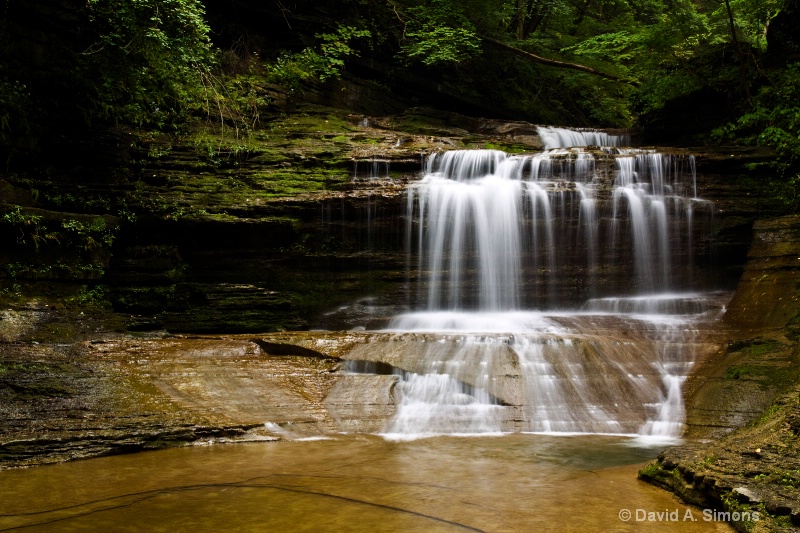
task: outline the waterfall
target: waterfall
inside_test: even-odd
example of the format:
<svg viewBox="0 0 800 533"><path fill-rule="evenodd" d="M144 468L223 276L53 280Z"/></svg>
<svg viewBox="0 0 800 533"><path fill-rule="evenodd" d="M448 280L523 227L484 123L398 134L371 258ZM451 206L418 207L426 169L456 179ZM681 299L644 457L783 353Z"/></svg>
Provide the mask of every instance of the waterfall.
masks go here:
<svg viewBox="0 0 800 533"><path fill-rule="evenodd" d="M374 180L389 177L389 169L390 165L389 161L384 160L373 157L371 160L354 160L353 165L354 166L352 179L355 181L364 180Z"/></svg>
<svg viewBox="0 0 800 533"><path fill-rule="evenodd" d="M550 151L530 156L512 156L492 150L453 151L430 157L424 178L409 188L407 218L417 221L416 246L417 265L425 280L420 297L427 311L467 309L490 311L525 309L549 309L579 304L609 288L597 286L597 269L605 263L633 264L632 273L616 291L650 293L691 289L693 264L683 257L691 254L693 216L701 205L693 196L693 157L650 153L610 156L616 160L616 175L604 181L594 173L595 159L591 153L575 149ZM581 277L579 285L565 294L563 275Z"/></svg>
<svg viewBox="0 0 800 533"><path fill-rule="evenodd" d="M618 170L613 193L613 209L615 222L626 208L629 217L636 268L635 275L636 285L640 292L661 292L669 289L671 284L670 273L674 255L681 251L691 249L691 223L696 190L693 156L678 157L656 153L646 153L633 156L618 157L616 161ZM687 162L692 172L688 175L684 168ZM671 231L677 231L676 238L671 239ZM618 242L619 236L615 233L613 242ZM687 238L685 243L681 238L683 234ZM614 227L614 231L621 231L619 227Z"/></svg>
<svg viewBox="0 0 800 533"><path fill-rule="evenodd" d="M677 437L682 430L684 412L681 388L693 364L709 347L697 342L696 324L719 314L720 303L695 289L693 251L698 217L710 216L712 205L697 198L694 157L637 149L592 150L585 146L621 146L627 139L602 132L538 128L548 151L529 155L511 155L495 150L456 150L429 156L422 179L407 187L407 264L419 270L417 286L405 299L414 311L395 315L386 329L397 334L396 341L383 352L374 346L354 350L347 359L382 361L392 365L398 381L393 393L398 410L383 432L395 438L425 435L522 431L556 433L604 433ZM613 172L597 172L600 158Z"/></svg>
<svg viewBox="0 0 800 533"><path fill-rule="evenodd" d="M522 181L515 178L518 168L504 153L495 151L457 151L444 154L439 163L436 157L431 158L428 174L421 183L418 214L427 230L422 239L425 261L422 268L430 272L427 302L428 309L458 309L463 307L465 291L458 289L474 273L478 282L477 304L480 309L487 310L512 309L517 307L521 269L520 257L521 233L518 223L520 217Z"/></svg>
<svg viewBox="0 0 800 533"><path fill-rule="evenodd" d="M610 135L605 132L594 130L580 130L552 127L548 127L538 126L537 130L545 149L564 148L582 146L596 146L601 147L624 146L628 145L630 140L626 135Z"/></svg>

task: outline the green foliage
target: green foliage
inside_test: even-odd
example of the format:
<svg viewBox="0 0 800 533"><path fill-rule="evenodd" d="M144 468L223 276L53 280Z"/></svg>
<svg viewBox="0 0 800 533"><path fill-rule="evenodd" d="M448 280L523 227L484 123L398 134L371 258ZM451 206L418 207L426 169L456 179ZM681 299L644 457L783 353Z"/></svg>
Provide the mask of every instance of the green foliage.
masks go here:
<svg viewBox="0 0 800 533"><path fill-rule="evenodd" d="M91 287L83 284L74 294L66 298L66 303L71 306L90 309L107 309L111 307L108 301L108 292L106 287L102 285Z"/></svg>
<svg viewBox="0 0 800 533"><path fill-rule="evenodd" d="M266 95L264 87L264 78L252 68L246 73L222 77L217 84L221 89L213 92L212 96L216 110L218 110L221 117L227 114L232 117L234 125L250 130L255 129L260 119L262 110L270 104L270 100Z"/></svg>
<svg viewBox="0 0 800 533"><path fill-rule="evenodd" d="M569 94L572 101L585 115L587 123L598 125L631 126L634 121L628 104L627 94L631 91L629 87L615 82L602 81L592 78L592 83L588 83L590 76L578 73L564 72L561 76L562 94Z"/></svg>
<svg viewBox="0 0 800 533"><path fill-rule="evenodd" d="M780 10L786 4L786 0L730 0L731 9L735 16L736 27L743 40L753 45L762 52L766 48L765 29L770 21ZM711 15L718 19L727 17L725 3L721 1Z"/></svg>
<svg viewBox="0 0 800 533"><path fill-rule="evenodd" d="M431 83L459 97L461 105L477 101L484 109L523 119L577 125L632 125L639 114L656 113L675 100L709 88L728 95L733 102L744 100L739 61L733 47L725 3L715 0L426 0L331 0L327 2L295 2L275 10L275 19L287 21L282 34L241 35L248 45L234 45L223 53L211 46L202 0L86 0L76 37L53 40L49 62L35 85L19 74L10 37L0 34L4 55L0 64L0 138L30 131L35 120L48 120L44 108L77 110L91 121L98 117L154 129L182 128L188 119L202 115L225 135L231 130L237 138L254 130L271 106L269 82L283 84L290 94L301 92L311 83L340 77L348 59L368 52L391 73L379 81L389 88L407 73L432 75ZM749 56L764 50L766 24L783 6L786 0L731 0L737 38ZM582 64L629 81L634 87L536 63L482 41L487 37L544 57ZM778 124L762 127L754 136L783 152L794 153L797 136L793 128ZM62 101L54 88L47 108L30 89L51 77L61 80L70 93ZM796 190L797 174L792 171L782 181ZM255 21L242 32L259 32ZM754 114L772 113L766 104ZM36 11L46 0L32 0ZM217 13L215 22L232 22ZM755 79L755 67L747 74ZM271 24L270 31L284 24Z"/></svg>
<svg viewBox="0 0 800 533"><path fill-rule="evenodd" d="M283 52L278 58L274 64L268 66L269 71L275 80L288 88L292 92L301 91L304 83L313 80L325 81L332 78L338 78L345 65L345 59L350 56L358 56L360 52L351 46L352 40L370 37L371 31L339 24L334 33L324 33L316 34L315 38L320 41L317 46L306 48L297 53Z"/></svg>
<svg viewBox="0 0 800 533"><path fill-rule="evenodd" d="M776 196L784 205L787 210L794 213L800 212L800 63L795 63L771 73L769 83L763 86L756 96L751 110L743 115L734 123L730 123L714 132L716 137L721 140L734 140L771 147L776 152L777 158L769 165L774 169L777 179L774 184L773 189Z"/></svg>
<svg viewBox="0 0 800 533"><path fill-rule="evenodd" d="M408 59L420 62L428 66L447 63L458 63L468 60L481 52L480 41L475 28L461 9L461 5L443 0L436 0L422 5L408 8L409 21L406 26L405 41L401 48L402 54Z"/></svg>
<svg viewBox="0 0 800 533"><path fill-rule="evenodd" d="M13 226L31 226L35 227L40 225L42 217L25 212L23 212L21 207L17 205L3 215L0 219L3 223L12 225Z"/></svg>
<svg viewBox="0 0 800 533"><path fill-rule="evenodd" d="M672 9L666 10L663 4L650 3L650 9L645 16L632 10L631 15L645 18L641 21L634 20L623 29L592 36L569 47L562 48L562 52L573 54L583 60L597 60L613 63L604 67L606 71L619 72L622 76L639 81L637 90L630 94L630 103L638 113L647 113L660 109L669 101L689 94L711 84L730 84L729 73L720 70L718 62L718 50L730 39L723 18L710 16L700 10L694 3L676 1Z"/></svg>
<svg viewBox="0 0 800 533"><path fill-rule="evenodd" d="M446 26L434 26L428 23L423 25L419 30L410 32L406 36L411 40L403 48L405 55L410 58L421 61L425 65L433 65L453 62L458 63L466 60L478 53L480 49L479 41L474 31L464 28L454 28Z"/></svg>
<svg viewBox="0 0 800 533"><path fill-rule="evenodd" d="M639 477L645 479L657 479L664 475L663 469L657 461L653 461L649 463L639 471Z"/></svg>
<svg viewBox="0 0 800 533"><path fill-rule="evenodd" d="M17 246L33 245L36 250L43 244L55 244L72 247L88 251L111 247L115 238L117 228L109 226L102 217L94 217L86 221L77 219L66 218L57 225L51 221L45 221L42 216L26 212L19 206L15 206L0 217L0 225L10 226L14 232Z"/></svg>
<svg viewBox="0 0 800 533"><path fill-rule="evenodd" d="M746 376L752 372L751 368L735 365L734 365L727 368L725 372L725 379L739 379L744 376Z"/></svg>
<svg viewBox="0 0 800 533"><path fill-rule="evenodd" d="M557 112L561 123L630 125L637 114L658 111L669 102L708 87L724 90L741 86L737 61L732 48L728 49L731 39L726 11L720 11L720 2L708 2L647 0L643 1L622 0L597 2L572 2L560 0L437 0L429 2L392 0L391 5L405 26L400 45L401 56L409 63L418 62L428 66L458 65L462 79L461 92L470 91L463 86L475 87L480 76L491 77L484 85L493 88L493 98L524 100L541 98L546 105ZM548 58L573 62L631 81L636 89L608 84L592 76L546 67L530 69L530 77L517 81L504 78L499 64L488 67L477 58L488 55L489 44L480 47L483 35ZM734 0L733 5L740 42L756 45L763 36L766 23L779 6L780 0ZM512 98L500 96L509 91L515 92L517 83L526 88ZM487 89L480 89L476 98L486 97ZM514 107L531 107L528 103Z"/></svg>
<svg viewBox="0 0 800 533"><path fill-rule="evenodd" d="M562 48L561 52L570 52L585 57L600 58L613 57L618 61L625 63L635 59L638 54L640 42L644 41L644 37L640 34L634 34L627 30L617 31L619 32L606 33L591 37L572 46Z"/></svg>
<svg viewBox="0 0 800 533"><path fill-rule="evenodd" d="M203 76L208 73L213 57L202 5L199 0L88 0L87 5L91 27L97 39L82 53L81 68L85 78L99 80L91 86L96 92L92 97L93 112L109 119L141 125L161 127L175 123L185 118L190 102L200 99Z"/></svg>
<svg viewBox="0 0 800 533"><path fill-rule="evenodd" d="M18 283L12 283L10 286L0 289L0 300L5 301L16 301L22 298L22 286Z"/></svg>
<svg viewBox="0 0 800 533"><path fill-rule="evenodd" d="M19 262L5 264L0 267L6 274L6 276L12 279L22 278L35 279L50 279L54 278L67 279L98 279L102 277L105 271L102 265L93 263L77 262L68 262L60 259L54 263L42 264L38 264Z"/></svg>
<svg viewBox="0 0 800 533"><path fill-rule="evenodd" d="M350 43L353 39L370 37L371 33L367 30L360 30L354 27L339 25L335 33L327 33L317 34L317 38L321 39L320 50L321 55L327 64L322 67L322 75L329 77L337 77L344 66L344 58L351 55L359 55L355 49L351 48ZM320 77L323 82L326 77Z"/></svg>
<svg viewBox="0 0 800 533"><path fill-rule="evenodd" d="M780 473L780 479L777 481L782 485L790 487L797 489L800 489L800 469L796 469L792 470L786 470Z"/></svg>
<svg viewBox="0 0 800 533"><path fill-rule="evenodd" d="M37 248L42 241L57 241L57 235L46 232L42 224L42 217L38 215L33 214L23 211L20 206L14 206L11 210L6 212L0 219L0 223L13 227L17 245L23 245L32 244Z"/></svg>
<svg viewBox="0 0 800 533"><path fill-rule="evenodd" d="M103 218L97 217L88 222L84 222L77 220L66 220L62 221L61 225L68 238L79 246L86 250L91 250L101 248L110 248L114 242L116 229L108 226Z"/></svg>

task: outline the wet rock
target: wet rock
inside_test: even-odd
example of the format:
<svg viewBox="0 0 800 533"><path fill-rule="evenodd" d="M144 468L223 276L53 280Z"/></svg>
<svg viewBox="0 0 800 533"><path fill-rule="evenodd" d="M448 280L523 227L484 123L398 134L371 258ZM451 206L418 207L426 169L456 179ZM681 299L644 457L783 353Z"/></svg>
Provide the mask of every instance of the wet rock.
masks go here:
<svg viewBox="0 0 800 533"><path fill-rule="evenodd" d="M676 468L678 466L677 463L666 457L662 454L659 458L662 467L667 470L672 470Z"/></svg>
<svg viewBox="0 0 800 533"><path fill-rule="evenodd" d="M682 498L699 506L729 509L732 501L748 510L762 513L762 526L775 531L791 531L775 521L775 517L796 514L795 501L800 501L797 472L800 472L800 448L797 436L786 422L796 416L800 409L800 383L776 399L772 407L756 421L720 438L704 442L691 442L681 446L669 448L661 454L661 464L674 464L678 471L695 471L692 485L688 485L669 475L642 477L677 494ZM761 505L771 514L764 516ZM760 443L758 447L753 446L754 442Z"/></svg>
<svg viewBox="0 0 800 533"><path fill-rule="evenodd" d="M732 491L735 497L741 501L747 503L760 503L762 500L758 494L751 490L746 487L735 487Z"/></svg>
<svg viewBox="0 0 800 533"><path fill-rule="evenodd" d="M791 515L793 511L793 507L792 503L785 500L775 499L766 500L765 507L769 513L780 516L784 516ZM796 503L794 507L797 507Z"/></svg>
<svg viewBox="0 0 800 533"><path fill-rule="evenodd" d="M264 440L276 437L264 424L268 422L291 427L295 437L325 434L338 428L324 401L338 378L338 359L315 353L314 357L303 354L270 355L248 337L138 338L110 334L105 338L91 338L72 344L2 344L0 358L0 468L54 462L78 458L201 443ZM336 403L340 410L351 408L353 423L379 430L393 411L390 382L382 388L381 402L369 398ZM359 405L368 405L357 413Z"/></svg>
<svg viewBox="0 0 800 533"><path fill-rule="evenodd" d="M722 332L727 336L726 347L708 359L687 383L687 416L690 436L705 438L665 450L660 456L660 461L683 472L695 472L692 485L688 486L671 476L643 477L698 505L728 509L731 501L752 511L771 513L759 520L759 527L776 531L792 531L774 516L790 516L793 523L797 523L797 509L794 502L800 501L800 477L800 442L794 428L800 414L800 373L797 365L798 337L794 323L800 307L793 295L800 271L795 263L800 255L800 219L792 216L762 221L755 225L755 238L741 283L728 308L724 319L731 329Z"/></svg>
<svg viewBox="0 0 800 533"><path fill-rule="evenodd" d="M343 432L378 433L383 429L396 411L396 400L393 391L399 381L399 376L393 375L366 375L343 375L338 378L324 400L326 407L335 421L337 427Z"/></svg>
<svg viewBox="0 0 800 533"><path fill-rule="evenodd" d="M800 216L787 216L782 218L758 221L753 228L753 243L749 253L747 266L735 295L728 307L725 317L726 322L741 328L778 327L791 326L800 314L800 298L795 293L795 288L800 281Z"/></svg>
<svg viewBox="0 0 800 533"><path fill-rule="evenodd" d="M192 142L163 135L136 140L136 154L128 154L131 176L137 180L135 224L122 221L112 249L104 249L103 284L116 311L133 315L128 327L141 331L164 329L174 332L257 332L325 327L347 329L382 323L384 316L350 321L322 314L376 291L385 302L406 301L401 289L408 280L405 242L406 184L418 178L425 154L457 147L488 147L533 153L542 149L535 125L523 122L479 119L417 107L401 115L374 117L352 116L327 108L315 108L300 120L275 120L285 135L264 141L255 133L247 150L206 154ZM750 187L734 183L748 161L761 160L762 154L737 151L723 156L707 148L698 157L697 195L715 203L713 244L700 220L704 201L695 206L694 264L725 264L725 272L705 272L699 277L736 279L740 272L753 218L764 212L763 200L748 195ZM562 274L549 290L558 302L578 305L584 300L586 269L577 267ZM627 262L595 272L603 287L626 289ZM617 157L595 150L597 176L604 186L612 183ZM94 183L92 191L112 197L126 196L132 184L124 180L119 183ZM387 168L377 180L362 175L376 161ZM610 242L598 244L598 254L610 255ZM534 294L546 290L542 285L525 288ZM585 250L578 245L568 253L583 256ZM677 281L685 279L688 273L674 269ZM597 199L608 202L607 190ZM689 153L684 150L672 150L676 155Z"/></svg>

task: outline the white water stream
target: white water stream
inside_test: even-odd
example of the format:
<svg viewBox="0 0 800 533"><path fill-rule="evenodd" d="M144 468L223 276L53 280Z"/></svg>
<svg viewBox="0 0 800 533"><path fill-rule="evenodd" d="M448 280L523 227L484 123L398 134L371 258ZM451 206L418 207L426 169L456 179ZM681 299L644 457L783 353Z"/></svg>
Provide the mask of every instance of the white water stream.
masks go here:
<svg viewBox="0 0 800 533"><path fill-rule="evenodd" d="M458 150L430 156L423 179L409 187L407 207L410 264L415 262L421 279L416 288L420 310L395 316L387 330L396 332L405 349L383 354L377 346L350 354L351 359L389 363L399 380L394 390L397 413L383 430L389 438L406 439L439 434L485 434L515 432L623 434L664 438L680 437L684 420L682 385L696 360L710 347L698 342L697 324L718 317L721 306L712 296L696 292L693 281L693 239L697 213L710 217L711 204L697 198L694 157L620 148L628 139L599 132L539 128L547 152L514 157L498 150ZM595 152L617 159L614 176L600 175L595 168ZM603 280L608 264L624 271L623 282ZM589 152L582 146L618 147Z"/></svg>

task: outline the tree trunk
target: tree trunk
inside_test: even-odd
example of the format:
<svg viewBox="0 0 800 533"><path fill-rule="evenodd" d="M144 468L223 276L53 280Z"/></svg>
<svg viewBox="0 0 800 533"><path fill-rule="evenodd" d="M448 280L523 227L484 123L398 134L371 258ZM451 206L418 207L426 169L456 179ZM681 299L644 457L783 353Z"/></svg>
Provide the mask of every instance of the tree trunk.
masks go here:
<svg viewBox="0 0 800 533"><path fill-rule="evenodd" d="M737 37L733 15L729 0L725 0L731 34L738 60L741 80L748 101L752 106L752 99L746 72L746 59L742 51Z"/></svg>
<svg viewBox="0 0 800 533"><path fill-rule="evenodd" d="M527 21L524 32L524 38L529 37L535 31L548 15L551 7L547 4L543 5L539 4L534 15L532 8L531 10L531 18Z"/></svg>
<svg viewBox="0 0 800 533"><path fill-rule="evenodd" d="M525 24L526 14L526 4L525 0L517 0L517 30L516 32L518 41L524 39Z"/></svg>
<svg viewBox="0 0 800 533"><path fill-rule="evenodd" d="M594 0L587 0L582 6L577 9L579 9L578 16L573 24L576 26L580 25L584 18L586 13Z"/></svg>

